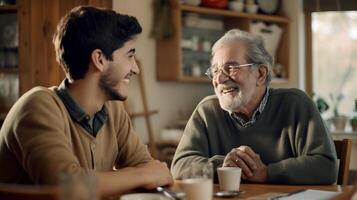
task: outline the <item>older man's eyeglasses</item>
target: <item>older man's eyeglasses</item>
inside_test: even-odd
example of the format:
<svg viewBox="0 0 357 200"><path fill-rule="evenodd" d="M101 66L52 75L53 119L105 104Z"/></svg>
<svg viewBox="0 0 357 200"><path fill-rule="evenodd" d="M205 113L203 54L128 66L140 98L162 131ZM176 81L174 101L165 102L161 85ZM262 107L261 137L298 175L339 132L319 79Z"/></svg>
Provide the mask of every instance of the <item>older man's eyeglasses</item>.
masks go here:
<svg viewBox="0 0 357 200"><path fill-rule="evenodd" d="M235 70L238 70L244 67L248 67L253 66L256 64L254 63L245 64L231 63L227 63L219 67L214 65L207 69L206 73L205 73L211 80L216 79L220 72L221 72L225 75L229 77L230 77L233 72L235 72Z"/></svg>

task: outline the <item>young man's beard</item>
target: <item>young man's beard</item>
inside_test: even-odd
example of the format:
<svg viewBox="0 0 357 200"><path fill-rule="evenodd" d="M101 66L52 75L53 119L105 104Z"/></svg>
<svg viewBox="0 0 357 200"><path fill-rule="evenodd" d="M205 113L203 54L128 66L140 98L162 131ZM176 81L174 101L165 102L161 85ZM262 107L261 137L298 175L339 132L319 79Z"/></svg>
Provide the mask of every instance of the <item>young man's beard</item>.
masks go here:
<svg viewBox="0 0 357 200"><path fill-rule="evenodd" d="M107 96L108 100L116 100L125 101L127 98L127 96L122 95L114 89L113 89L118 83L118 81L110 78L110 73L105 73L107 74L102 75L100 79L99 86L105 93Z"/></svg>

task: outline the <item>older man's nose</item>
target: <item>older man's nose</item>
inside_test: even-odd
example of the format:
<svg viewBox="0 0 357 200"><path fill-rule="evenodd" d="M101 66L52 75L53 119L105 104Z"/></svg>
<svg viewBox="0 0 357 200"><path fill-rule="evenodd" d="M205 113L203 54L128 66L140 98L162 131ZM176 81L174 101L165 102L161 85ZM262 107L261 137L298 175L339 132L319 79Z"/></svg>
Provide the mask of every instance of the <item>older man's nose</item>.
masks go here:
<svg viewBox="0 0 357 200"><path fill-rule="evenodd" d="M229 75L227 75L221 68L218 72L216 79L218 83L223 83L227 81L228 79L229 81Z"/></svg>

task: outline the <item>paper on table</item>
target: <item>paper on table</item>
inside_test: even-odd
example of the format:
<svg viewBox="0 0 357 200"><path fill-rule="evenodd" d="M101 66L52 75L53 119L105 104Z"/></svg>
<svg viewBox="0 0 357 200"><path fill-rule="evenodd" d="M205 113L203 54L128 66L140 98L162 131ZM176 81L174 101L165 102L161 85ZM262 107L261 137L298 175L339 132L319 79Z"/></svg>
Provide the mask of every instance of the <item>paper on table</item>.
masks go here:
<svg viewBox="0 0 357 200"><path fill-rule="evenodd" d="M339 194L339 192L327 191L317 190L310 189L300 192L296 193L291 195L287 194L288 195L277 198L272 197L274 198L272 199L287 200L308 200L306 199L313 200L322 200L329 199Z"/></svg>
<svg viewBox="0 0 357 200"><path fill-rule="evenodd" d="M259 194L261 195L253 196L246 199L249 200L264 200L271 199L278 196L286 194L284 193L280 193L272 192L268 192L270 193Z"/></svg>

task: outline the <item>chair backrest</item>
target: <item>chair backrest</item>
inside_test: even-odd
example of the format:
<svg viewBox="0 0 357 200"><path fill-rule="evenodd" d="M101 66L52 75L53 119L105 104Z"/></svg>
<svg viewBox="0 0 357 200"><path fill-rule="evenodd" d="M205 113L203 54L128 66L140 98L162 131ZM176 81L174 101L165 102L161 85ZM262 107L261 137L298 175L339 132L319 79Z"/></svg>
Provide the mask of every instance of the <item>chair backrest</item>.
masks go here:
<svg viewBox="0 0 357 200"><path fill-rule="evenodd" d="M337 157L340 161L338 173L337 185L346 185L348 184L349 170L352 143L351 139L344 139L342 140L334 140L335 147L336 149Z"/></svg>
<svg viewBox="0 0 357 200"><path fill-rule="evenodd" d="M28 185L8 184L0 183L0 199L9 200L58 200L59 198L59 191L58 187L54 186L40 186Z"/></svg>

